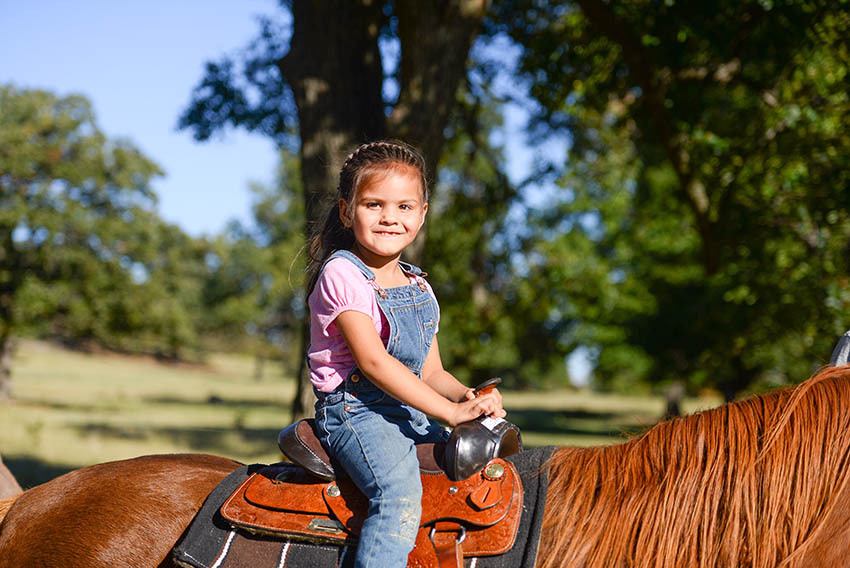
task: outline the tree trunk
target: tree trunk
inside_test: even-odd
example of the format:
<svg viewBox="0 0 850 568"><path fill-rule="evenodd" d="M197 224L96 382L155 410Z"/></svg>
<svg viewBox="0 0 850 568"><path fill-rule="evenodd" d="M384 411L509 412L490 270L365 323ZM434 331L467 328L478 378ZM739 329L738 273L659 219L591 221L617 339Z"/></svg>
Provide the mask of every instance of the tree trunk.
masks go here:
<svg viewBox="0 0 850 568"><path fill-rule="evenodd" d="M610 40L620 46L623 57L650 110L654 128L653 134L667 151L667 155L679 181L679 196L688 205L694 216L696 228L701 240L703 268L707 277L716 274L720 268L719 263L716 224L711 217L711 198L705 186L696 174L697 169L686 149L686 133L676 126L665 106L667 84L657 76L658 65L652 60L651 51L644 46L636 32L618 18L611 4L601 0L576 0L586 18Z"/></svg>
<svg viewBox="0 0 850 568"><path fill-rule="evenodd" d="M282 75L293 90L299 118L301 171L305 200L306 230L308 238L321 219L323 212L335 196L338 173L347 151L363 141L385 136L382 96L383 71L377 38L384 19L380 2L344 0L293 0L292 5L293 33L289 52L278 64ZM306 370L303 364L297 376L297 390L293 403L293 419L301 418L307 411L312 394ZM309 335L302 330L302 352L306 352Z"/></svg>
<svg viewBox="0 0 850 568"><path fill-rule="evenodd" d="M754 381L755 375L752 370L746 367L740 355L731 355L729 360L731 369L729 376L719 379L719 387L726 403L733 402L739 393Z"/></svg>
<svg viewBox="0 0 850 568"><path fill-rule="evenodd" d="M293 91L298 113L301 146L300 153L308 236L322 220L321 216L335 196L338 172L347 152L362 142L391 136L400 138L419 147L425 155L432 180L444 143L444 131L449 119L457 88L465 76L467 54L480 26L487 0L399 1L395 6L401 44L400 94L396 108L389 120L385 117L382 93L384 73L378 42L379 31L386 21L382 3L368 0L294 0L292 4L293 32L289 53L278 63L281 73ZM297 389L293 402L293 420L308 413L313 397L306 366L302 363L296 377ZM302 353L306 353L309 336L309 322L305 322L302 332Z"/></svg>
<svg viewBox="0 0 850 568"><path fill-rule="evenodd" d="M13 349L13 343L7 332L2 332L0 335L0 401L6 401L12 399L12 384L11 373Z"/></svg>
<svg viewBox="0 0 850 568"><path fill-rule="evenodd" d="M300 153L308 226L317 222L327 201L335 195L338 172L346 152L365 140L383 137L385 132L382 98L383 69L378 44L378 35L384 19L380 3L366 0L294 0L292 4L293 28L290 51L278 64L281 73L293 91L297 107L301 144Z"/></svg>
<svg viewBox="0 0 850 568"><path fill-rule="evenodd" d="M402 47L399 78L400 90L398 102L388 121L387 131L393 136L415 145L423 152L431 179L435 178L437 164L441 156L445 140L444 132L455 104L457 90L466 76L468 53L479 31L488 2L484 0L461 0L421 2L408 0L397 3L398 33Z"/></svg>
<svg viewBox="0 0 850 568"><path fill-rule="evenodd" d="M0 227L0 401L12 399L12 364L13 346L12 335L15 323L14 305L16 293L22 284L24 276L26 272L21 254L16 248L12 235L14 226L5 225Z"/></svg>
<svg viewBox="0 0 850 568"><path fill-rule="evenodd" d="M678 417L682 415L681 408L681 404L685 394L685 385L680 381L675 381L668 386L664 393L666 404L664 419L668 419Z"/></svg>
<svg viewBox="0 0 850 568"><path fill-rule="evenodd" d="M253 376L254 380L258 382L262 381L264 376L265 360L265 355L257 353L254 359L254 369Z"/></svg>

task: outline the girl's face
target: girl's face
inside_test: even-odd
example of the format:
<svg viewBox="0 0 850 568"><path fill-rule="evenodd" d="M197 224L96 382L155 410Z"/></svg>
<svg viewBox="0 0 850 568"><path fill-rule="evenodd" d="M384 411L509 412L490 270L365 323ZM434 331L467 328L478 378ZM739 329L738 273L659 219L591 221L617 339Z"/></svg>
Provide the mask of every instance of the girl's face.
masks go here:
<svg viewBox="0 0 850 568"><path fill-rule="evenodd" d="M362 259L373 266L381 266L390 260L397 259L405 248L412 243L424 222L428 206L424 201L420 178L414 171L393 170L366 181L355 194L352 211L349 216L349 205L344 199L340 199L340 213L342 221L345 226L353 229L356 251Z"/></svg>

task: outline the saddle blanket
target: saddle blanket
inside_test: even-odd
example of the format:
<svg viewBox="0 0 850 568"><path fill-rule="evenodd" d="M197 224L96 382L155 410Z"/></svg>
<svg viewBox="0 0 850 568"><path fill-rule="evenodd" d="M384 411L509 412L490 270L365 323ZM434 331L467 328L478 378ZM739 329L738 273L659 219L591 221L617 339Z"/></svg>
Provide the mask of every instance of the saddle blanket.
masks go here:
<svg viewBox="0 0 850 568"><path fill-rule="evenodd" d="M173 551L173 559L180 567L193 568L350 568L354 561L354 547L316 544L265 537L232 528L219 512L222 504L242 482L265 465L244 466L230 474L208 497L191 525ZM550 446L526 451L506 458L516 466L522 480L524 500L519 530L514 547L503 555L465 558L465 568L533 568L536 562L537 550L548 485L548 471L545 466L555 447Z"/></svg>

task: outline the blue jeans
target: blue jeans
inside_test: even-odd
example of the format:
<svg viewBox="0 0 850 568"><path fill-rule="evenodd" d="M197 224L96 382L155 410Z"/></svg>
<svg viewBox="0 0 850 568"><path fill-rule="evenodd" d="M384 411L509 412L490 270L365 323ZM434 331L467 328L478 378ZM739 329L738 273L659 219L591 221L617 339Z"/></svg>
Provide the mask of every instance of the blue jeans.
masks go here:
<svg viewBox="0 0 850 568"><path fill-rule="evenodd" d="M390 568L406 566L408 556L414 545L420 521L422 491L418 460L414 444L420 442L446 441L448 435L436 422L429 420L425 414L389 396L365 379L354 375L358 380L346 379L345 388L320 397L316 407L317 430L323 443L341 468L335 468L337 472L344 470L369 500L368 516L363 525L356 553L355 568Z"/></svg>

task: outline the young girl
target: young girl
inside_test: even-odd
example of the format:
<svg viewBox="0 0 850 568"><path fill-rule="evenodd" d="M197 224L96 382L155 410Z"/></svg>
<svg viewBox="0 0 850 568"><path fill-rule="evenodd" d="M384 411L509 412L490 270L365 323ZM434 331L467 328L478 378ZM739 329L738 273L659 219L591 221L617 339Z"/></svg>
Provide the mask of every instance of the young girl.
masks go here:
<svg viewBox="0 0 850 568"><path fill-rule="evenodd" d="M413 242L424 222L429 205L424 160L411 146L393 140L362 144L346 160L340 172L337 203L310 245L309 307L311 314L311 345L308 354L312 382L317 395L316 412L317 431L325 448L369 499L368 517L363 523L354 566L387 568L406 566L420 522L422 490L414 443L447 440L448 433L426 415L431 415L453 426L485 414L500 417L505 415L498 391L477 397L442 367L436 336L440 310L421 269L400 261L401 252Z"/></svg>

